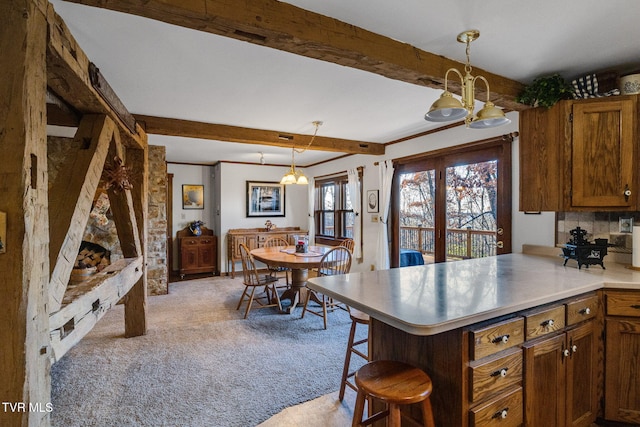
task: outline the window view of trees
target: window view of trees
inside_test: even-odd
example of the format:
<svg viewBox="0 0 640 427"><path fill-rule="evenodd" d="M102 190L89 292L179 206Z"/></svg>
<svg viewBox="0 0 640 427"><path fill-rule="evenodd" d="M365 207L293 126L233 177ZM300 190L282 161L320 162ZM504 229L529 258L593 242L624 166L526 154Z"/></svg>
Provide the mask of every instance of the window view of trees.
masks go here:
<svg viewBox="0 0 640 427"><path fill-rule="evenodd" d="M316 181L316 194L317 200L315 205L319 207L316 211L316 241L320 243L333 245L337 244L344 239L353 237L353 225L355 220L355 216L348 190L348 178L345 176L328 180L320 181Z"/></svg>
<svg viewBox="0 0 640 427"><path fill-rule="evenodd" d="M495 236L497 217L497 160L450 167L445 170L446 200L446 244L447 258L456 259L489 256L495 254ZM424 254L433 254L435 245L434 236L436 216L436 170L405 173L400 175L400 247L419 250Z"/></svg>

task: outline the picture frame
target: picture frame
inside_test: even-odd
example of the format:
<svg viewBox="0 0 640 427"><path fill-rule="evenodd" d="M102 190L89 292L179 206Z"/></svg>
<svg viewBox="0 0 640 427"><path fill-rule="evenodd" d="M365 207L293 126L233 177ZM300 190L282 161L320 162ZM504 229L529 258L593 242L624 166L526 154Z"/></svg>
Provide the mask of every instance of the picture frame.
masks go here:
<svg viewBox="0 0 640 427"><path fill-rule="evenodd" d="M378 213L379 211L379 190L368 190L367 193L367 212L370 213Z"/></svg>
<svg viewBox="0 0 640 427"><path fill-rule="evenodd" d="M204 209L204 185L184 184L182 186L182 208L186 210L199 209Z"/></svg>
<svg viewBox="0 0 640 427"><path fill-rule="evenodd" d="M285 217L285 185L275 182L264 182L246 181L246 217Z"/></svg>

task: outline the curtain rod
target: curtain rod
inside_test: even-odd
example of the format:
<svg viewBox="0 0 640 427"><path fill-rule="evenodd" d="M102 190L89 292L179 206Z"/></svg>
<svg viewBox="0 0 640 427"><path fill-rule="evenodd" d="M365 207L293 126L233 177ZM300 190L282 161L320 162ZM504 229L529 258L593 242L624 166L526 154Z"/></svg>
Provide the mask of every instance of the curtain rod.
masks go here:
<svg viewBox="0 0 640 427"><path fill-rule="evenodd" d="M393 162L401 162L405 160L412 160L423 155L427 154L431 155L440 152L447 151L452 149L456 149L473 148L473 147L494 142L502 142L507 141L512 142L515 138L519 136L519 132L515 131L510 133L481 140L474 141L460 145L445 148L437 150L431 152L421 153L416 154L399 158L392 159ZM374 166L378 166L380 162L374 162Z"/></svg>
<svg viewBox="0 0 640 427"><path fill-rule="evenodd" d="M346 170L342 171L340 171L329 174L317 176L314 177L314 179L325 179L333 177L341 176L346 174L349 172ZM364 169L364 166L359 166L355 169L357 169L359 173L362 173Z"/></svg>

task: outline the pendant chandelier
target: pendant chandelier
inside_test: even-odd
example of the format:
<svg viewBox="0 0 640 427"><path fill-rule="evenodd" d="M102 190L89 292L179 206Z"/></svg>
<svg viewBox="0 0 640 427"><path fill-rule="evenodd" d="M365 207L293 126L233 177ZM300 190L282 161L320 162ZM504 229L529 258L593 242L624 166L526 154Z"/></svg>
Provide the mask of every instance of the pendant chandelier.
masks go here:
<svg viewBox="0 0 640 427"><path fill-rule="evenodd" d="M314 121L313 124L315 127L315 131L310 141L305 148L301 149L295 149L295 141L292 147L292 156L291 165L289 171L281 178L280 184L286 184L284 185L293 184L308 185L308 180L302 171L296 170L295 165L295 153L302 153L310 147L314 140L317 134L319 127L324 122L318 121Z"/></svg>
<svg viewBox="0 0 640 427"><path fill-rule="evenodd" d="M444 91L438 100L434 102L430 109L425 115L425 120L435 122L447 122L464 118L467 127L478 129L489 128L507 124L511 122L505 115L503 111L495 106L490 100L489 82L481 74L475 77L471 75L472 68L470 64L470 43L480 36L479 30L469 30L459 34L457 38L458 42L466 44L466 53L465 76L455 68L450 68L445 75L445 86ZM484 81L487 91L487 99L482 109L474 115L475 101L475 85L478 80ZM461 101L453 97L447 89L448 78L449 72L455 72L461 79Z"/></svg>

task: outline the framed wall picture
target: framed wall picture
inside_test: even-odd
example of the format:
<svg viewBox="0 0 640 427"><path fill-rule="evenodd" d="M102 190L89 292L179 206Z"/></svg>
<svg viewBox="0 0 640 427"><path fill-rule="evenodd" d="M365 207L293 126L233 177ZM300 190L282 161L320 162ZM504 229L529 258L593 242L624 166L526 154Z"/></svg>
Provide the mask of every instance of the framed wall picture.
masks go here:
<svg viewBox="0 0 640 427"><path fill-rule="evenodd" d="M285 185L274 182L259 182L247 181L246 212L246 217L285 217Z"/></svg>
<svg viewBox="0 0 640 427"><path fill-rule="evenodd" d="M379 212L379 208L378 201L379 190L368 190L367 193L367 212L370 213L377 213Z"/></svg>
<svg viewBox="0 0 640 427"><path fill-rule="evenodd" d="M194 185L182 184L182 199L183 209L204 209L204 185Z"/></svg>

